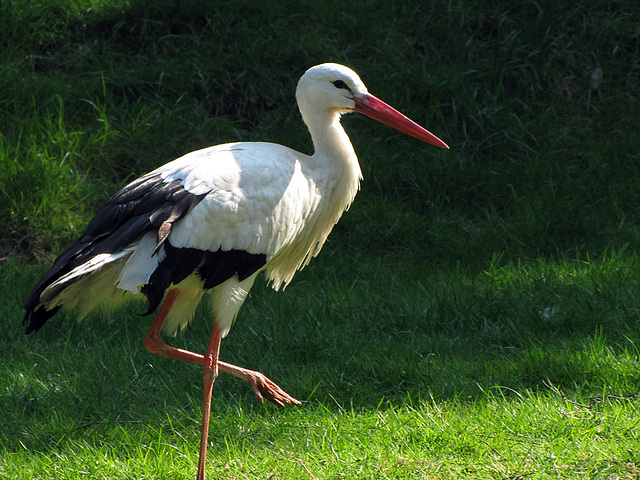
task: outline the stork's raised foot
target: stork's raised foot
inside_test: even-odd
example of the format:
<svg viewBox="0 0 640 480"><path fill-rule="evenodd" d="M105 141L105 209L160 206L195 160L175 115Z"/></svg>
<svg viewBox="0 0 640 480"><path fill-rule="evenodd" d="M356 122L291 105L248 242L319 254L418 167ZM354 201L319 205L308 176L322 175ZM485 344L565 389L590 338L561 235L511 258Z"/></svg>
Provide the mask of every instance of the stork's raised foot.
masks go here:
<svg viewBox="0 0 640 480"><path fill-rule="evenodd" d="M265 398L278 406L283 407L288 404L301 405L301 402L288 394L272 381L263 374L259 372L246 369L227 363L219 361L218 366L220 371L245 380L250 384L253 389L258 401L263 405Z"/></svg>
<svg viewBox="0 0 640 480"><path fill-rule="evenodd" d="M250 377L246 379L252 387L257 398L260 403L264 404L264 398L281 407L283 407L288 404L301 405L301 402L288 394L277 385L264 375L259 372L252 371Z"/></svg>

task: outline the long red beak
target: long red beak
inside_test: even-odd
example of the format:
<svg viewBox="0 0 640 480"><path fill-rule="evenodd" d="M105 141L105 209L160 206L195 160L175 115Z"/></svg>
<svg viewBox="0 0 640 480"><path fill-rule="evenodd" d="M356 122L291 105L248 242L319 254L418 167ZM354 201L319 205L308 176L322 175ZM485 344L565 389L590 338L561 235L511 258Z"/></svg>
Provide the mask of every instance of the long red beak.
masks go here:
<svg viewBox="0 0 640 480"><path fill-rule="evenodd" d="M356 104L354 111L359 112L409 135L436 146L447 149L450 149L443 141L407 117L376 97L370 94L365 94L363 98L353 97Z"/></svg>

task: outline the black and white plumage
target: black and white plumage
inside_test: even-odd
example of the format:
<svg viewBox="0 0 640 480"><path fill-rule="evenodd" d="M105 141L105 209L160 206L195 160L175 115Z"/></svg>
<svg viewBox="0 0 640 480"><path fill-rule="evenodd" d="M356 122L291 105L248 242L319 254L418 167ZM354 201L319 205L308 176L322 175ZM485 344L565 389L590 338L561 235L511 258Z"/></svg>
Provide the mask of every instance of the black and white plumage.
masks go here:
<svg viewBox="0 0 640 480"><path fill-rule="evenodd" d="M324 64L309 69L300 80L296 94L300 111L312 137L316 153L308 156L280 145L268 143L238 143L215 146L190 153L155 170L124 187L101 208L82 235L63 252L36 286L24 304L27 333L37 330L60 309L78 309L80 319L99 305L118 304L128 298L145 295L149 314L163 304L144 344L154 353L203 365L205 377L205 406L198 478L203 479L211 388L219 370L249 380L260 400L263 395L278 404L299 403L261 374L218 361L219 340L227 334L258 273L263 272L275 290L285 286L320 250L333 227L354 199L361 179L360 167L352 146L340 123L341 114L357 111L437 146L448 148L441 140L368 93L360 78L348 68L335 64ZM160 340L160 328L171 335L188 325L204 292L211 292L215 324L209 348L204 356L170 347Z"/></svg>

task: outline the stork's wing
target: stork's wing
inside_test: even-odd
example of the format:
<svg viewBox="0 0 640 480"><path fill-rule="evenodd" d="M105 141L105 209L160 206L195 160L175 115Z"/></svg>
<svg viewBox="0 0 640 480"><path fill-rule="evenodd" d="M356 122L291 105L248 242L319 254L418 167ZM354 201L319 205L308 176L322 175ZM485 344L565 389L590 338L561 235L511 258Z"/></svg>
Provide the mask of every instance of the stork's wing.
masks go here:
<svg viewBox="0 0 640 480"><path fill-rule="evenodd" d="M315 185L301 173L300 154L283 146L266 143L240 143L223 145L191 153L151 173L160 174L165 183L180 179L181 187L194 195L203 195L199 202L186 214L167 225L167 220L158 229L143 235L135 250L120 273L117 288L137 293L140 287L149 300L151 312L159 303L170 283L177 284L197 269L206 289L212 288L236 274L241 281L260 269L285 246L291 243L304 224L304 220L317 202Z"/></svg>
<svg viewBox="0 0 640 480"><path fill-rule="evenodd" d="M107 264L124 258L116 287L136 293L142 291L148 298L151 312L159 304L166 288L172 283L176 284L197 270L205 281L205 288L211 288L237 273L241 280L258 271L300 228L312 189L308 184L293 181L299 165L294 151L277 145L244 143L222 145L193 152L165 165L127 185L108 200L88 225L84 233L61 254L25 301L27 332L39 329L59 308L54 299L72 283L90 274L96 274ZM304 201L292 202L291 195L301 197Z"/></svg>

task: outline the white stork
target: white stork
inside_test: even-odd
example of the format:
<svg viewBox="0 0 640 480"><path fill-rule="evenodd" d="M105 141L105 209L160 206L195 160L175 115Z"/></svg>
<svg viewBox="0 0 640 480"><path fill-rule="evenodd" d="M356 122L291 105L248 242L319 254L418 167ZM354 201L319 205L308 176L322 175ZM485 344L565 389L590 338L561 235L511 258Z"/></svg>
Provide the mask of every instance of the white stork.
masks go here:
<svg viewBox="0 0 640 480"><path fill-rule="evenodd" d="M311 68L300 78L296 93L299 109L312 137L315 151L311 157L277 144L247 142L220 145L195 151L164 165L125 186L104 204L79 238L61 253L24 303L26 334L37 330L61 308L68 310L77 307L80 320L98 305L118 305L128 298L143 295L148 302L147 315L161 306L143 344L152 353L201 365L204 373L204 401L199 463L197 479L204 480L212 388L219 371L247 380L262 404L264 397L278 405L301 404L262 374L219 361L219 349L258 274L263 271L274 289L282 288L319 252L331 230L357 194L362 176L355 152L339 121L342 114L357 111L433 145L448 148L441 140L366 91L365 85L351 69L337 64L323 64ZM188 325L204 292L210 292L215 323L207 350L204 355L168 346L161 338L161 331L173 336Z"/></svg>

